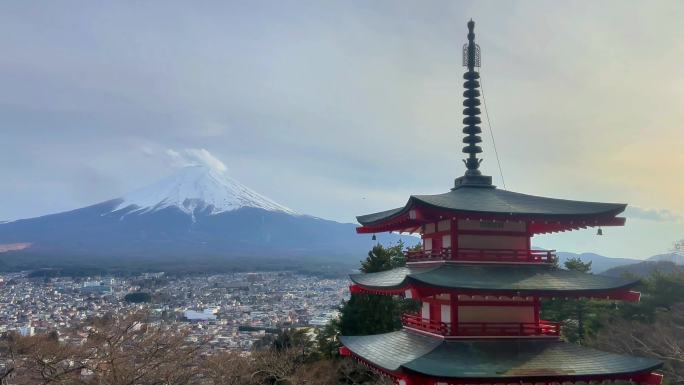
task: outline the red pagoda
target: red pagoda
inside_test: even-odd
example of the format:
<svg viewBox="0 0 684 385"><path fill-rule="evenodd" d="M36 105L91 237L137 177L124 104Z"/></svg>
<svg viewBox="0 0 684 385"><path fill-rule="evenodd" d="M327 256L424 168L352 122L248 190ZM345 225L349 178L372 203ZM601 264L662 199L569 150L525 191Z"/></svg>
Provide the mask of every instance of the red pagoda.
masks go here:
<svg viewBox="0 0 684 385"><path fill-rule="evenodd" d="M561 341L559 324L540 319L540 300L552 298L587 298L638 301L641 294L631 290L639 281L574 272L555 267L555 251L532 249L530 240L534 235L593 227L624 225L625 219L617 216L626 208L625 204L574 201L527 195L499 189L492 185L492 178L480 172L480 109L479 72L479 47L474 43L473 20L468 23L468 42L464 47L465 84L463 152L467 154L465 175L456 179L454 188L444 194L411 196L404 207L358 217L357 233L398 232L419 233L422 239L422 250L407 255L407 266L377 273L351 275L351 293L367 293L379 295L400 295L420 301L422 305L418 314L403 314L403 330L384 334L364 336L343 336L341 352L392 378L400 385L496 384L541 384L625 380L655 385L661 383L661 375L652 372L663 364L659 360L608 353Z"/></svg>

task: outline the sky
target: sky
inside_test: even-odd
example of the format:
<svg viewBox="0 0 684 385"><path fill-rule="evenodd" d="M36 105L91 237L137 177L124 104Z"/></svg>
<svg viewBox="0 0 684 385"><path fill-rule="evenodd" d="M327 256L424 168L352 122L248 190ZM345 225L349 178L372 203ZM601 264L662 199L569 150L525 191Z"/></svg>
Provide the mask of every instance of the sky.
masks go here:
<svg viewBox="0 0 684 385"><path fill-rule="evenodd" d="M299 212L344 222L355 222L354 216L402 206L411 194L446 193L464 170L461 159L462 81L461 51L470 17L476 22L476 39L482 50L482 76L487 108L508 190L569 199L629 203L626 228L605 228L602 238L590 230L534 238L538 246L573 252L594 252L615 257L643 258L668 251L676 240L684 238L684 65L684 2L590 1L304 1L230 2L130 1L108 2L70 1L34 2L0 1L0 219L9 220L65 211L117 197L172 173L183 155L199 154L255 190ZM503 188L486 123L482 170Z"/></svg>

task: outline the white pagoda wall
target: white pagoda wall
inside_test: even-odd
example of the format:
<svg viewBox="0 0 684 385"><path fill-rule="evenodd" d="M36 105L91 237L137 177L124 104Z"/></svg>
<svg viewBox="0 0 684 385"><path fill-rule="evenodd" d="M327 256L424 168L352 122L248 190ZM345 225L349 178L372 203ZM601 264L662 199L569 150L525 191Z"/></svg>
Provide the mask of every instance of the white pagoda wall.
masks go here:
<svg viewBox="0 0 684 385"><path fill-rule="evenodd" d="M459 323L464 322L500 322L523 323L534 323L535 319L534 306L458 306L458 319Z"/></svg>
<svg viewBox="0 0 684 385"><path fill-rule="evenodd" d="M518 250L527 250L527 236L510 236L488 235L458 235L458 242L459 248L468 249L496 249L503 250L507 249Z"/></svg>

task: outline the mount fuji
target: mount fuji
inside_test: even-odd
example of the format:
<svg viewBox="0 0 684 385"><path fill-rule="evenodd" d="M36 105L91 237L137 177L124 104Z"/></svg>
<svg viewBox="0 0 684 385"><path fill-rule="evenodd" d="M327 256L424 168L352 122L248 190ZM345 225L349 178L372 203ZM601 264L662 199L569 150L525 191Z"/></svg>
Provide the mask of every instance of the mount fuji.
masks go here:
<svg viewBox="0 0 684 385"><path fill-rule="evenodd" d="M172 207L192 216L196 212L212 215L236 210L245 207L249 207L295 215L294 211L271 200L259 194L221 172L202 165L186 166L178 172L151 185L135 191L121 197L120 202L113 211L127 210L127 213L148 213Z"/></svg>
<svg viewBox="0 0 684 385"><path fill-rule="evenodd" d="M0 223L0 266L10 260L26 262L39 255L41 263L67 261L74 263L101 261L128 263L186 263L218 261L276 261L304 259L309 261L357 263L374 244L370 235L357 235L354 224L336 222L298 213L250 189L222 172L206 166L187 166L153 184L115 199L75 210L33 218ZM417 243L417 238L388 234L378 234L378 240L384 244L404 240L410 245ZM45 267L36 262L34 267Z"/></svg>

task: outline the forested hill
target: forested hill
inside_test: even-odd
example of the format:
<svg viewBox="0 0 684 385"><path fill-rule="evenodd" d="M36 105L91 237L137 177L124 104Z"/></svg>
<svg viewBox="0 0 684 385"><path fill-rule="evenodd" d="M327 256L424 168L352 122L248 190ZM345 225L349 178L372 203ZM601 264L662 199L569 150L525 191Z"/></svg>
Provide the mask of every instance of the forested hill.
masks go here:
<svg viewBox="0 0 684 385"><path fill-rule="evenodd" d="M642 262L613 267L601 273L604 275L620 277L626 274L633 275L642 278L650 276L656 272L659 272L665 274L684 274L684 266L676 264L670 261L654 261L648 260Z"/></svg>

